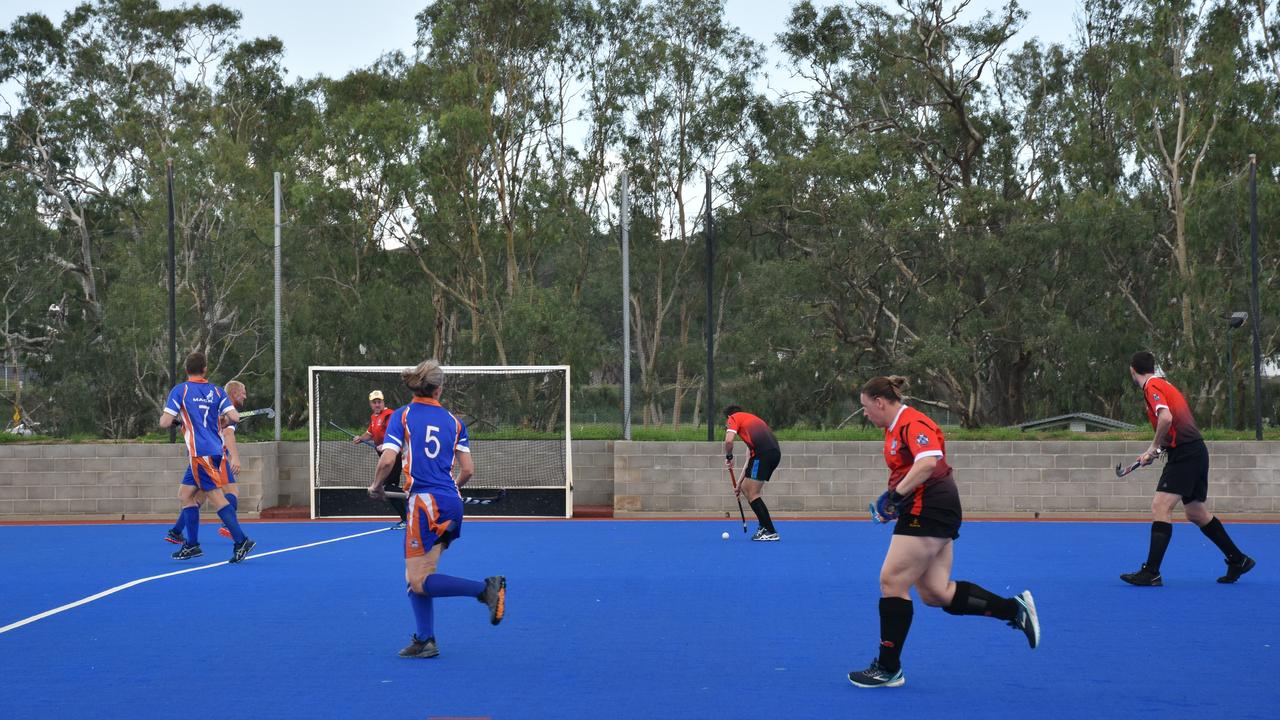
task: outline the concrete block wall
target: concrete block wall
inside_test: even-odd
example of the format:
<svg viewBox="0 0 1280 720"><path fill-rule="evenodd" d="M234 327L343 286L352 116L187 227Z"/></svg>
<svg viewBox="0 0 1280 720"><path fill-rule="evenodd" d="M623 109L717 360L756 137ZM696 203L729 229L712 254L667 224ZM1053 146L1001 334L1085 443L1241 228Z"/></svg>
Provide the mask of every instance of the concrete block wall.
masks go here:
<svg viewBox="0 0 1280 720"><path fill-rule="evenodd" d="M572 449L573 479L573 501L575 506L612 506L614 502L614 449L615 441L574 441Z"/></svg>
<svg viewBox="0 0 1280 720"><path fill-rule="evenodd" d="M185 449L183 445L128 443L79 443L75 444L7 444L0 447L0 517L13 516L73 517L86 516L114 517L127 516L174 516L178 510L177 490L186 468ZM260 510L263 496L263 476L275 474L276 461L274 442L240 445L242 467L238 478L241 511L253 517Z"/></svg>
<svg viewBox="0 0 1280 720"><path fill-rule="evenodd" d="M1142 442L1075 441L949 442L948 449L968 516L1144 516L1147 512L1160 467L1142 469L1121 480L1114 476L1115 463L1129 461L1146 446ZM104 442L72 444L0 444L0 518L171 517L177 510L176 491L186 464L182 445ZM718 442L674 442L574 441L575 505L612 505L617 516L737 514ZM886 476L879 442L783 442L783 461L765 493L772 512L782 515L860 516L885 487ZM1211 464L1210 508L1218 513L1280 519L1280 442L1210 442ZM264 507L309 504L308 446L306 442L242 443L241 509L251 518Z"/></svg>
<svg viewBox="0 0 1280 720"><path fill-rule="evenodd" d="M967 516L1141 516L1148 511L1160 470L1159 464L1116 479L1114 465L1130 461L1147 446L1145 442L1081 441L1007 441L947 442L948 455L955 471ZM684 514L705 516L737 513L719 442L618 442L614 446L614 507L616 517ZM771 512L798 515L860 515L885 488L887 479L880 442L783 442L783 459L765 493ZM1216 513L1280 517L1280 443L1272 442L1211 442L1210 507Z"/></svg>

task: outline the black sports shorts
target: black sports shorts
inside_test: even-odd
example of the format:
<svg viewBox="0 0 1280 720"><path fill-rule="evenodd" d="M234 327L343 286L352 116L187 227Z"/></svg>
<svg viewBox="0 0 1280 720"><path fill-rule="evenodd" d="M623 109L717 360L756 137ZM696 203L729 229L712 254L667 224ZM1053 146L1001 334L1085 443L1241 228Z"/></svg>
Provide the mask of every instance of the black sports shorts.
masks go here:
<svg viewBox="0 0 1280 720"><path fill-rule="evenodd" d="M915 491L909 501L903 506L893 531L894 535L903 535L957 539L962 521L962 511L957 487L953 477L949 475L943 478L927 481L924 487Z"/></svg>
<svg viewBox="0 0 1280 720"><path fill-rule="evenodd" d="M759 454L752 452L744 472L744 477L766 483L780 463L781 453L777 447L762 450Z"/></svg>
<svg viewBox="0 0 1280 720"><path fill-rule="evenodd" d="M1183 503L1204 502L1207 498L1209 463L1209 455L1205 443L1200 439L1187 444L1168 449L1167 460L1157 486L1157 491L1175 494L1181 496Z"/></svg>

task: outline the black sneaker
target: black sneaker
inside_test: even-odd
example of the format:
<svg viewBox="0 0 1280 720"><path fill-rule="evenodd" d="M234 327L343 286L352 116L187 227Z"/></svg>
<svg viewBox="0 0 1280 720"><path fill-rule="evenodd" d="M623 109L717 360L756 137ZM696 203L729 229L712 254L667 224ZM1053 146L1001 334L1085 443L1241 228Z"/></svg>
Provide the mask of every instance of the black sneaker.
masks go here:
<svg viewBox="0 0 1280 720"><path fill-rule="evenodd" d="M1025 590L1013 598L1019 607L1014 619L1008 622L1009 626L1022 630L1027 637L1031 649L1037 648L1040 641L1040 628L1035 604L1032 595L1029 590Z"/></svg>
<svg viewBox="0 0 1280 720"><path fill-rule="evenodd" d="M485 579L485 589L477 599L489 607L491 624L496 626L501 622L505 614L505 597L506 581L504 576L492 576Z"/></svg>
<svg viewBox="0 0 1280 720"><path fill-rule="evenodd" d="M407 524L405 520L402 520L397 523L391 526L390 525L390 529L395 530L402 530L406 528Z"/></svg>
<svg viewBox="0 0 1280 720"><path fill-rule="evenodd" d="M781 540L779 534L775 531L771 531L761 527L759 527L755 534L751 538L752 541L763 542L772 542Z"/></svg>
<svg viewBox="0 0 1280 720"><path fill-rule="evenodd" d="M415 633L410 644L398 652L400 657L411 658L432 658L439 655L438 647L434 637L429 637L424 640L420 639Z"/></svg>
<svg viewBox="0 0 1280 720"><path fill-rule="evenodd" d="M168 529L165 540L171 544L184 545L186 544L185 538L180 531L178 532L172 529Z"/></svg>
<svg viewBox="0 0 1280 720"><path fill-rule="evenodd" d="M1127 583L1138 586L1162 586L1162 578L1159 572L1151 570L1144 564L1138 572L1121 574L1120 579Z"/></svg>
<svg viewBox="0 0 1280 720"><path fill-rule="evenodd" d="M246 537L243 541L235 544L233 548L233 554L228 563L236 563L241 562L256 546L256 542Z"/></svg>
<svg viewBox="0 0 1280 720"><path fill-rule="evenodd" d="M172 553L171 558L179 560L184 560L199 557L203 555L200 545L190 545L184 544L179 550Z"/></svg>
<svg viewBox="0 0 1280 720"><path fill-rule="evenodd" d="M1235 583L1239 577L1253 569L1257 562L1249 556L1243 556L1242 560L1235 564L1229 560L1225 560L1227 567L1227 575L1217 578L1217 582L1225 584Z"/></svg>
<svg viewBox="0 0 1280 720"><path fill-rule="evenodd" d="M866 688L889 687L899 687L905 684L905 678L901 669L894 671L889 671L880 666L878 660L873 660L870 666L865 670L848 673L848 679L854 686Z"/></svg>

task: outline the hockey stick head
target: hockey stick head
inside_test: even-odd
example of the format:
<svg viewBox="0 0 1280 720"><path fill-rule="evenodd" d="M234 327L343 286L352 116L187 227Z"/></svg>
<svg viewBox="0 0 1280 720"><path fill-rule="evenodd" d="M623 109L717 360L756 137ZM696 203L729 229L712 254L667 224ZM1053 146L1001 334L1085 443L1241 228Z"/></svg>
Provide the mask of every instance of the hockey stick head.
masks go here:
<svg viewBox="0 0 1280 720"><path fill-rule="evenodd" d="M1136 460L1127 466L1120 464L1115 465L1115 471L1116 477L1123 477L1140 468L1151 464L1164 453L1164 449L1160 448L1146 463L1140 460Z"/></svg>

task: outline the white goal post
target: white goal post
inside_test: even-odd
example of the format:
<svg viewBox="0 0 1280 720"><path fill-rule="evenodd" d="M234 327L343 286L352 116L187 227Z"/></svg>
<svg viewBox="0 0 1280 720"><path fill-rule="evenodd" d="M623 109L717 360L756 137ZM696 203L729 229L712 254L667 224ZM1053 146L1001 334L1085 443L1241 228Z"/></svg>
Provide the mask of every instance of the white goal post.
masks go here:
<svg viewBox="0 0 1280 720"><path fill-rule="evenodd" d="M573 480L569 365L540 366L444 366L445 380L441 404L467 425L475 474L462 491L467 516L522 517L573 517ZM371 412L368 397L373 390L382 391L387 409L400 408L413 398L400 377L406 366L309 366L308 371L308 396L310 509L312 518L362 518L395 516L391 506L366 495L379 454L370 444L352 441L366 430Z"/></svg>

